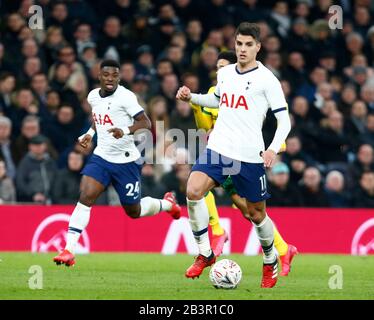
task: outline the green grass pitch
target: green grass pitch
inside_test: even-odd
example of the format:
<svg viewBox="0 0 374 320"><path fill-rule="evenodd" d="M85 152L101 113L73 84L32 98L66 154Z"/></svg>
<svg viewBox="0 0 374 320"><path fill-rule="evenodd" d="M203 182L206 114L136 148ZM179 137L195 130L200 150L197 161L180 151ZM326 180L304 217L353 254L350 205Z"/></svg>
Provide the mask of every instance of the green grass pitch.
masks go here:
<svg viewBox="0 0 374 320"><path fill-rule="evenodd" d="M261 277L261 266L262 260L260 256L250 257L239 255L232 255L228 257L239 263L243 272L243 278L238 288L231 290L216 290L210 283L208 276L209 270L205 270L203 274L199 279L192 280L184 278L184 270L194 261L192 256L179 254L174 256L165 256L157 254L120 254L98 253L78 256L76 266L72 268L52 264L52 254L8 253L0 252L0 299L129 299L166 300L177 299L226 299L240 300L253 299L257 300L268 299L374 299L374 256L362 257L357 257L338 255L299 255L295 257L292 271L288 277L281 277L278 281L277 286L272 289L263 289L259 288ZM33 265L41 266L43 273L43 290L30 290L29 285L29 279L34 275L28 272ZM329 278L335 275L328 272L332 265L339 265L343 271L343 288L333 290L329 288Z"/></svg>

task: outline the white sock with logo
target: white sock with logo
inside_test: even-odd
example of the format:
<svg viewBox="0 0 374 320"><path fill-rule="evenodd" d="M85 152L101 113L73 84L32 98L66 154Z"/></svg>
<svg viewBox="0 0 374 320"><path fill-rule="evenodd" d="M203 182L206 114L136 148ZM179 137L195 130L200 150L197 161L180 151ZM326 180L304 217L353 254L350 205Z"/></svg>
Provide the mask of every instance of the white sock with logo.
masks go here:
<svg viewBox="0 0 374 320"><path fill-rule="evenodd" d="M253 223L259 240L263 250L263 258L264 264L272 264L276 259L276 257L274 249L274 226L272 220L266 215L264 219L261 223L257 225Z"/></svg>
<svg viewBox="0 0 374 320"><path fill-rule="evenodd" d="M188 212L190 225L196 242L199 248L199 253L206 257L211 257L212 253L210 242L208 234L209 216L208 209L204 198L199 200L191 200L187 199Z"/></svg>
<svg viewBox="0 0 374 320"><path fill-rule="evenodd" d="M79 240L80 236L82 232L87 226L89 222L90 216L91 207L88 207L78 202L70 218L69 225L66 242L66 249L72 253L75 253L75 248Z"/></svg>
<svg viewBox="0 0 374 320"><path fill-rule="evenodd" d="M171 202L168 201L163 199L157 199L150 197L145 197L143 198L142 198L140 203L141 207L141 210L140 217L151 216L155 215L162 211L166 211L170 210L172 206Z"/></svg>

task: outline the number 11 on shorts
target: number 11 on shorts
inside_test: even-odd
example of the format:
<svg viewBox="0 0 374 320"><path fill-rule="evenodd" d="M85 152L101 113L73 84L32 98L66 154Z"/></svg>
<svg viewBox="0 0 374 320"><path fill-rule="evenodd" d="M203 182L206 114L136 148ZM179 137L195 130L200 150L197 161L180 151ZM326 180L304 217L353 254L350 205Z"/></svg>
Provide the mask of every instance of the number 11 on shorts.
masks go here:
<svg viewBox="0 0 374 320"><path fill-rule="evenodd" d="M266 179L266 175L264 175L259 178L261 185L261 196L264 196L266 194L267 190Z"/></svg>

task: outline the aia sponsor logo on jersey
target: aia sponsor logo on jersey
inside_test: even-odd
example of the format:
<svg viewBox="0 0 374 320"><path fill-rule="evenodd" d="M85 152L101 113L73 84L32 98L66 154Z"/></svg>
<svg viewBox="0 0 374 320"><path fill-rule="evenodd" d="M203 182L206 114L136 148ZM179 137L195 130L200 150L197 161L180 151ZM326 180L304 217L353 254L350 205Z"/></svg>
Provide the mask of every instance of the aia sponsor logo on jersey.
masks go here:
<svg viewBox="0 0 374 320"><path fill-rule="evenodd" d="M66 244L67 227L70 219L70 215L62 213L58 213L50 216L43 220L39 225L35 231L32 239L31 250L33 252L59 252L63 250ZM84 230L81 235L81 237L77 245L76 253L89 253L90 249L90 243L88 235L86 230Z"/></svg>
<svg viewBox="0 0 374 320"><path fill-rule="evenodd" d="M220 103L220 107L225 106L229 108L232 108L237 109L240 107L245 108L245 110L248 110L249 109L245 98L243 95L237 96L239 95L232 94L229 96L225 93L224 93L221 98Z"/></svg>
<svg viewBox="0 0 374 320"><path fill-rule="evenodd" d="M371 218L363 223L357 230L353 238L352 244L351 247L351 253L354 255L363 255L374 254L374 218Z"/></svg>
<svg viewBox="0 0 374 320"><path fill-rule="evenodd" d="M96 125L100 125L111 124L109 125L113 126L113 123L109 115L107 114L104 115L100 114L93 113L92 118L93 116L93 121L94 121Z"/></svg>

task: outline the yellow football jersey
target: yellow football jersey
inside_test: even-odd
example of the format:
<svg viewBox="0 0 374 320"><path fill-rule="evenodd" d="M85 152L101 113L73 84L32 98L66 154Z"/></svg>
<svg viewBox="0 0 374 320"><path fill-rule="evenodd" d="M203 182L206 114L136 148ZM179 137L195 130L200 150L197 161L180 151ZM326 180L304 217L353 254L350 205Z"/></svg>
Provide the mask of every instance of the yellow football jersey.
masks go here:
<svg viewBox="0 0 374 320"><path fill-rule="evenodd" d="M219 108L210 108L204 107L194 104L191 103L191 106L194 113L195 122L196 122L197 129L202 129L206 131L208 131L213 128L218 116ZM214 86L209 89L208 93L210 93L214 92L215 88Z"/></svg>

